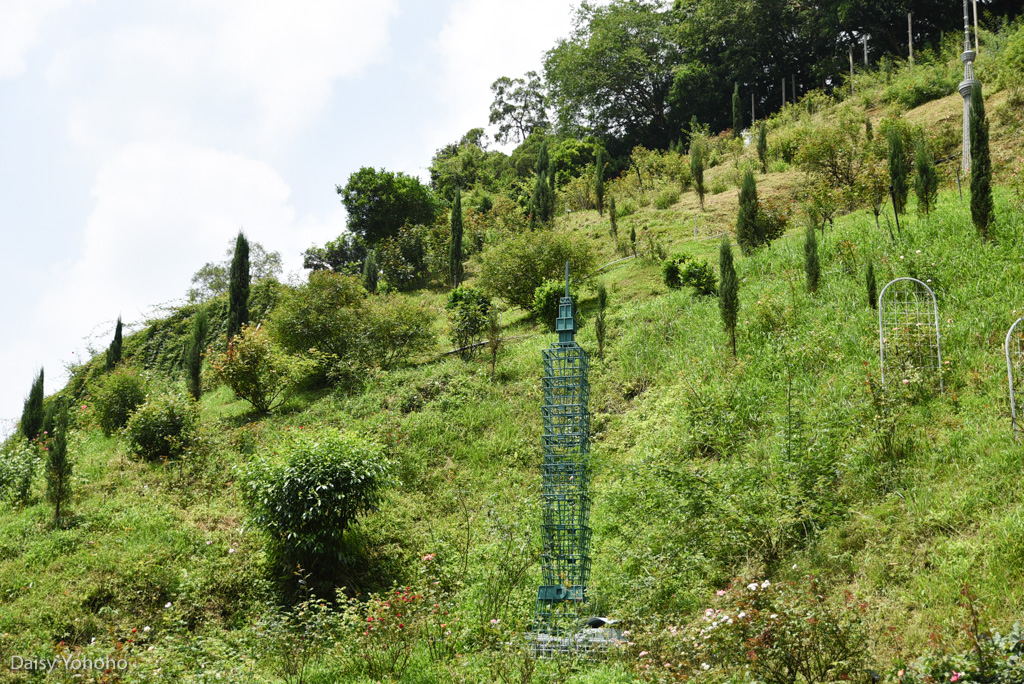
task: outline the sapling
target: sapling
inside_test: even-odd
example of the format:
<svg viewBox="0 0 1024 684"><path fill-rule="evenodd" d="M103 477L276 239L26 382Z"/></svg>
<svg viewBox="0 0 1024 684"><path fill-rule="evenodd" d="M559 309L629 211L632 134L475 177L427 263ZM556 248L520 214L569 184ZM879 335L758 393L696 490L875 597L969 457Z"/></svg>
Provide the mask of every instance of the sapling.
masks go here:
<svg viewBox="0 0 1024 684"><path fill-rule="evenodd" d="M867 294L869 306L873 309L877 309L877 304L878 300L876 279L872 260L867 265L866 282Z"/></svg>
<svg viewBox="0 0 1024 684"><path fill-rule="evenodd" d="M736 346L736 324L739 310L738 291L738 278L734 267L732 250L730 241L726 237L722 242L720 248L720 271L719 304L721 316L725 330L729 333L734 357L737 355Z"/></svg>

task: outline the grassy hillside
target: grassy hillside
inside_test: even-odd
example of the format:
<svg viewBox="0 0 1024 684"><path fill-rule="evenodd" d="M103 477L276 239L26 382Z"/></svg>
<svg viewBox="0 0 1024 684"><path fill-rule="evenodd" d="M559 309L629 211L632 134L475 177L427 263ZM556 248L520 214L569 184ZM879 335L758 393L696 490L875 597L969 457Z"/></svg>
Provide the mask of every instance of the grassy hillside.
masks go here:
<svg viewBox="0 0 1024 684"><path fill-rule="evenodd" d="M0 680L72 681L70 672L8 671L12 657L124 658L128 670L90 671L74 681L552 681L607 682L685 678L745 682L725 654L708 664L691 645L709 609L737 610L744 585L813 588L814 623L836 620L838 636L890 682L916 657L933 653L934 671L975 673L971 623L1005 632L1024 614L1024 451L1011 436L1002 337L1024 310L1021 111L1004 91L989 98L997 174L995 240L981 244L947 163L937 211L921 218L913 199L896 238L891 209L878 225L866 209L841 216L819 236L822 286L810 295L804 285L801 205L806 199L807 175L774 152L770 174L758 176L758 191L791 214L787 235L736 262L741 282L737 359L721 329L717 300L664 286L658 252L682 251L717 265L718 236L733 230L740 172L756 162L753 148L721 141L703 212L692 190L657 210L658 198L679 184L659 170L642 189L627 176L608 185L634 212L619 221L619 238L636 229L640 256L603 269L583 290L581 345L595 353L591 374L594 557L591 612L620 619L631 643L601 662L534 662L518 636L530 627L539 577L540 352L555 339L517 308L502 313L506 337L493 380L484 355L466 361L449 354L441 288L409 295L436 312L437 348L401 368L372 374L358 389L303 388L269 417L256 414L224 386L201 398L202 442L184 458L151 463L132 457L123 439L97 429L89 394L75 408L73 517L55 530L40 478L27 505L6 507L0 516ZM380 443L394 463L393 482L380 506L348 531L346 559L328 568L281 568L268 553L267 539L249 524L237 481L254 456L273 454L294 435L315 426L346 428ZM926 377L890 378L890 392L879 389L877 312L868 307L864 268L872 261L879 285L908 274L931 282L938 296L945 392L929 390ZM171 372L192 310L183 310L125 342L156 383L181 383ZM830 121L843 106L878 121L902 113L884 104L882 83L860 99L820 108L797 104L772 120L770 142ZM923 127L943 153L958 140L960 98L952 95L901 114ZM591 245L604 265L622 256L608 234L608 218L586 209L560 215L555 228ZM409 587L408 627L366 632L367 605ZM610 289L609 338L604 358L597 358L593 320L598 280ZM97 365L78 374L87 393L99 371ZM476 256L466 265L471 285L480 273Z"/></svg>

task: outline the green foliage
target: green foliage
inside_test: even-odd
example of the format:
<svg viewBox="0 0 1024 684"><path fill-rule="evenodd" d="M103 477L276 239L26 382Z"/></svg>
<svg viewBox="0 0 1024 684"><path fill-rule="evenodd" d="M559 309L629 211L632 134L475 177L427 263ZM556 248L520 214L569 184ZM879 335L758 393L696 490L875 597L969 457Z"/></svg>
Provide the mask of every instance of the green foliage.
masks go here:
<svg viewBox="0 0 1024 684"><path fill-rule="evenodd" d="M23 411L20 422L20 429L25 438L29 440L35 439L40 433L44 419L44 372L42 368L34 381L24 404Z"/></svg>
<svg viewBox="0 0 1024 684"><path fill-rule="evenodd" d="M907 197L909 190L908 182L909 170L909 165L903 136L898 127L893 126L887 130L888 150L888 157L890 176L890 187L894 197L896 213L901 214L905 213Z"/></svg>
<svg viewBox="0 0 1024 684"><path fill-rule="evenodd" d="M922 137L918 137L916 142L914 158L916 171L915 180L915 193L918 199L918 213L928 216L934 207L938 194L938 178L935 166L934 157L926 140Z"/></svg>
<svg viewBox="0 0 1024 684"><path fill-rule="evenodd" d="M201 375L203 352L208 343L209 329L209 319L206 307L200 307L194 316L190 339L187 343L184 355L185 360L186 382L189 393L197 402L202 394Z"/></svg>
<svg viewBox="0 0 1024 684"><path fill-rule="evenodd" d="M212 347L208 349L207 356L210 367L218 381L222 382L234 391L236 395L250 403L257 412L265 414L285 401L296 383L303 377L307 366L294 357L288 355L272 342L265 329L244 325L240 333L229 344L225 351L217 352Z"/></svg>
<svg viewBox="0 0 1024 684"><path fill-rule="evenodd" d="M461 199L461 190L457 187L451 211L450 226L449 271L452 287L456 287L463 281L463 251L462 247L463 233L463 221Z"/></svg>
<svg viewBox="0 0 1024 684"><path fill-rule="evenodd" d="M547 330L554 331L556 320L559 314L559 307L560 299L565 296L565 280L550 279L545 281L535 290L533 302L530 312ZM578 317L578 292L570 284L570 294L574 302L574 316Z"/></svg>
<svg viewBox="0 0 1024 684"><path fill-rule="evenodd" d="M395 236L382 239L377 244L374 250L375 259L380 267L385 285L390 288L400 291L410 291L425 285L431 274L431 260L435 261L435 272L442 280L450 276L451 261L450 240L445 240L443 255L431 254L429 228L418 225L401 227ZM438 255L444 260L439 263Z"/></svg>
<svg viewBox="0 0 1024 684"><path fill-rule="evenodd" d="M436 339L431 327L435 316L431 310L403 296L392 294L374 298L366 303L359 321L361 337L363 341L359 357L363 366L389 370L406 361L412 356L423 352L432 347Z"/></svg>
<svg viewBox="0 0 1024 684"><path fill-rule="evenodd" d="M739 209L736 222L736 235L738 244L745 255L751 254L756 247L766 241L761 234L763 228L759 225L758 218L759 205L757 195L756 183L753 172L748 169L744 174L739 196Z"/></svg>
<svg viewBox="0 0 1024 684"><path fill-rule="evenodd" d="M488 351L490 352L491 370L490 375L492 382L494 378L497 356L503 344L503 340L501 336L502 328L498 311L492 307L488 313L487 318L486 339Z"/></svg>
<svg viewBox="0 0 1024 684"><path fill-rule="evenodd" d="M265 448L241 473L242 496L250 510L253 524L269 535L275 548L286 559L311 567L348 558L343 536L347 528L381 501L383 491L390 482L388 475L390 464L380 444L352 432L323 427L311 429L292 435L275 445L272 454Z"/></svg>
<svg viewBox="0 0 1024 684"><path fill-rule="evenodd" d="M110 436L125 426L131 416L146 400L149 390L146 378L135 369L121 368L101 377L93 392L95 418L106 436Z"/></svg>
<svg viewBox="0 0 1024 684"><path fill-rule="evenodd" d="M607 288L603 282L598 284L597 292L598 298L598 310L594 321L595 331L598 343L598 357L603 359L603 355L607 332L607 321L606 317L607 311Z"/></svg>
<svg viewBox="0 0 1024 684"><path fill-rule="evenodd" d="M738 293L739 283L733 263L733 257L731 245L727 237L720 244L720 259L719 270L720 274L719 297L719 309L724 328L729 333L733 352L736 357L736 348L735 333L739 307Z"/></svg>
<svg viewBox="0 0 1024 684"><path fill-rule="evenodd" d="M671 289L677 289L681 287L682 283L680 275L680 266L684 264L689 259L689 255L680 253L674 255L663 261L662 266L662 278L665 285Z"/></svg>
<svg viewBox="0 0 1024 684"><path fill-rule="evenodd" d="M474 288L462 285L452 290L449 294L446 306L452 339L457 348L464 348L477 341L487 324L490 302L486 296ZM473 349L465 349L462 354L463 359L471 358L473 354Z"/></svg>
<svg viewBox="0 0 1024 684"><path fill-rule="evenodd" d="M815 229L811 224L806 227L804 246L804 267L806 279L806 285L808 292L815 293L818 288L820 277L820 267Z"/></svg>
<svg viewBox="0 0 1024 684"><path fill-rule="evenodd" d="M526 140L535 130L547 128L546 103L547 99L542 78L534 71L528 71L523 78L512 79L507 77L498 78L491 86L494 97L489 114L489 124L499 126L494 139L500 143L510 142L519 143Z"/></svg>
<svg viewBox="0 0 1024 684"><path fill-rule="evenodd" d="M119 315L116 324L114 337L106 352L105 361L106 370L111 370L120 362L122 357L123 329L121 318Z"/></svg>
<svg viewBox="0 0 1024 684"><path fill-rule="evenodd" d="M992 221L994 208L991 189L992 169L989 145L989 123L986 117L983 93L980 83L975 83L971 92L971 107L969 121L971 161L971 214L973 223L983 240L987 242L989 235L989 228Z"/></svg>
<svg viewBox="0 0 1024 684"><path fill-rule="evenodd" d="M945 97L956 91L957 84L962 74L962 68L959 74L957 68L938 63L939 64L919 64L904 66L892 79L889 86L885 88L882 94L882 100L887 103L895 103L906 109L913 109L931 101Z"/></svg>
<svg viewBox="0 0 1024 684"><path fill-rule="evenodd" d="M229 341L240 332L243 326L249 322L249 314L248 305L250 282L249 243L241 230L237 236L234 254L231 265L229 287L229 302L227 328L227 337Z"/></svg>
<svg viewBox="0 0 1024 684"><path fill-rule="evenodd" d="M350 233L345 233L322 247L311 247L303 253L303 268L315 270L328 270L353 275L361 272L368 253L365 241L360 236Z"/></svg>
<svg viewBox="0 0 1024 684"><path fill-rule="evenodd" d="M375 257L375 250L370 250L367 254L366 259L363 266L362 283L367 292L374 293L377 291L378 281L380 270Z"/></svg>
<svg viewBox="0 0 1024 684"><path fill-rule="evenodd" d="M758 158L761 168L761 173L766 175L767 171L768 156L767 133L767 124L762 120L758 126L757 151Z"/></svg>
<svg viewBox="0 0 1024 684"><path fill-rule="evenodd" d="M19 435L12 438L0 445L0 500L23 505L28 502L41 460L38 449L31 443Z"/></svg>
<svg viewBox="0 0 1024 684"><path fill-rule="evenodd" d="M705 185L704 174L707 151L707 142L703 135L695 135L691 138L690 155L690 165L694 186L697 193L701 209L704 209L704 199L707 189Z"/></svg>
<svg viewBox="0 0 1024 684"><path fill-rule="evenodd" d="M584 279L595 269L595 259L588 243L578 240L571 233L542 231L511 236L504 241L489 247L482 253L480 279L483 290L492 296L502 297L507 303L531 311L536 289L546 280L564 278L564 267L567 260L570 264L570 272L576 283Z"/></svg>
<svg viewBox="0 0 1024 684"><path fill-rule="evenodd" d="M664 210L669 208L679 201L680 192L676 189L672 187L662 189L654 199L654 206L659 210Z"/></svg>
<svg viewBox="0 0 1024 684"><path fill-rule="evenodd" d="M553 189L550 182L551 171L547 149L546 139L541 145L536 168L535 180L528 210L531 228L537 228L548 225L553 219L555 198Z"/></svg>
<svg viewBox="0 0 1024 684"><path fill-rule="evenodd" d="M605 163L602 149L599 150L595 161L594 170L594 189L599 216L603 216L604 206L604 169Z"/></svg>
<svg viewBox="0 0 1024 684"><path fill-rule="evenodd" d="M182 456L198 445L200 420L199 405L190 397L184 394L168 392L155 395L133 413L125 426L124 435L129 449L133 454L150 461L162 458L174 458ZM247 325L236 339L235 344L245 344Z"/></svg>
<svg viewBox="0 0 1024 684"><path fill-rule="evenodd" d="M765 245L783 236L789 224L790 216L790 208L783 202L770 198L758 200L757 225L757 235L761 236Z"/></svg>
<svg viewBox="0 0 1024 684"><path fill-rule="evenodd" d="M49 443L45 468L46 488L46 500L54 505L54 527L59 526L70 500L72 492L71 483L73 466L68 453L68 441L70 429L68 411L68 401L61 397L55 415L54 433Z"/></svg>
<svg viewBox="0 0 1024 684"><path fill-rule="evenodd" d="M695 259L688 261L681 266L679 274L682 285L693 287L696 295L705 296L717 294L717 279L713 267L705 259Z"/></svg>
<svg viewBox="0 0 1024 684"><path fill-rule="evenodd" d="M430 191L417 178L398 173L366 167L362 168L350 175L345 187L337 186L336 190L347 212L347 228L371 247L386 238L395 237L402 225L432 224L438 210L438 204Z"/></svg>
<svg viewBox="0 0 1024 684"><path fill-rule="evenodd" d="M615 198L611 197L609 201L610 236L614 242L618 237L617 228L617 219L618 219L616 207Z"/></svg>
<svg viewBox="0 0 1024 684"><path fill-rule="evenodd" d="M869 260L868 263L866 273L866 286L868 303L871 309L877 309L878 303L878 295L877 286L873 262Z"/></svg>
<svg viewBox="0 0 1024 684"><path fill-rule="evenodd" d="M734 83L734 88L732 96L732 137L740 138L743 127L743 118L742 105L739 93L739 87L738 83Z"/></svg>
<svg viewBox="0 0 1024 684"><path fill-rule="evenodd" d="M227 293L229 286L229 275L236 240L231 240L226 252L226 260L222 262L208 262L193 274L191 281L193 287L188 292L189 302L202 302ZM251 282L255 283L264 280L277 278L282 270L281 254L277 251L267 252L260 243L254 241L249 244L249 254ZM311 248L311 252L318 248Z"/></svg>

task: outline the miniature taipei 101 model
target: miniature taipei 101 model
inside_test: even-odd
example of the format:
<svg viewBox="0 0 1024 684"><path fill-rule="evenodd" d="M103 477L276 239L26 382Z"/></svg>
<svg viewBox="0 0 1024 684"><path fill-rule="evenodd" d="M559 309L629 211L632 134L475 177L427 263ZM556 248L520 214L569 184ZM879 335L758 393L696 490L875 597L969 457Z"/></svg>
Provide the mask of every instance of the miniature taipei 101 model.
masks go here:
<svg viewBox="0 0 1024 684"><path fill-rule="evenodd" d="M579 627L582 607L586 599L590 571L589 482L589 355L574 339L576 330L575 307L569 292L569 267L566 263L566 293L560 300L556 329L559 339L543 352L543 435L542 502L543 507L541 567L543 579L538 591L534 642L541 655L573 650L577 639L572 638Z"/></svg>
<svg viewBox="0 0 1024 684"><path fill-rule="evenodd" d="M965 43L961 59L964 64L964 80L959 84L958 89L964 100L962 163L961 172L966 174L970 171L971 165L970 136L969 123L971 104L971 92L974 85L979 82L974 78L973 62L977 53L971 49L969 16L968 15L968 1L963 0Z"/></svg>

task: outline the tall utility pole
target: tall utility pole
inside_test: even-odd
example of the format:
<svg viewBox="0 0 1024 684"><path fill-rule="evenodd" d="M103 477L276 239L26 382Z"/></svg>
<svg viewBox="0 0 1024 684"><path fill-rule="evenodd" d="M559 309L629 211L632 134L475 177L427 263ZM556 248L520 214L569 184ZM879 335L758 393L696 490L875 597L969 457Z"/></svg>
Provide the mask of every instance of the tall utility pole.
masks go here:
<svg viewBox="0 0 1024 684"><path fill-rule="evenodd" d="M786 96L785 92L786 88L786 80L783 76L781 83L782 87L782 105L784 108L786 101Z"/></svg>
<svg viewBox="0 0 1024 684"><path fill-rule="evenodd" d="M975 53L978 54L979 52L979 44L978 17L977 0L973 0L974 19L975 39Z"/></svg>
<svg viewBox="0 0 1024 684"><path fill-rule="evenodd" d="M967 0L963 0L965 44L961 59L964 65L964 80L959 84L958 89L964 100L963 123L962 170L964 174L970 172L971 165L969 120L971 107L971 92L974 85L979 82L974 79L973 62L977 53L971 49L970 26Z"/></svg>
<svg viewBox="0 0 1024 684"><path fill-rule="evenodd" d="M850 78L851 97L855 95L854 86L854 69L853 48L852 43L849 47Z"/></svg>
<svg viewBox="0 0 1024 684"><path fill-rule="evenodd" d="M868 38L866 35L861 38L863 45L863 59L865 68L868 67Z"/></svg>
<svg viewBox="0 0 1024 684"><path fill-rule="evenodd" d="M913 44L912 14L908 13L908 38L909 60L910 64L914 65Z"/></svg>
<svg viewBox="0 0 1024 684"><path fill-rule="evenodd" d="M755 114L755 98L754 93L751 93L751 127L753 127L753 123L756 121Z"/></svg>

